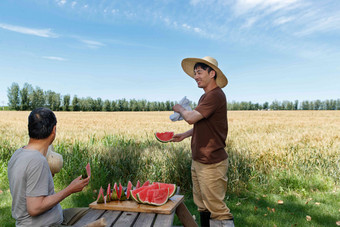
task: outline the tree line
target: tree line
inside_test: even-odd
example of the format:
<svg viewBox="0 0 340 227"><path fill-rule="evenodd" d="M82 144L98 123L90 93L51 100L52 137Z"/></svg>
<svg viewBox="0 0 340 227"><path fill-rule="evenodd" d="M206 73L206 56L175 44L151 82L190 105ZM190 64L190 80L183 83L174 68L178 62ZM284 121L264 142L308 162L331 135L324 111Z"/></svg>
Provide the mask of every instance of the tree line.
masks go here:
<svg viewBox="0 0 340 227"><path fill-rule="evenodd" d="M155 101L151 102L144 99L140 100L133 99L129 100L124 99L112 100L103 100L100 98L94 99L90 97L80 98L75 95L72 99L70 95L62 95L51 90L45 91L39 87L34 87L26 82L20 90L18 83L14 83L7 89L8 103L9 109L14 110L32 110L38 107L47 107L54 111L171 111L173 105L178 103L173 101L159 102ZM299 102L298 100L293 101L283 101L281 102L276 100L271 103L267 102L262 104L249 102L235 102L237 101L228 102L228 110L340 110L340 99L335 100L334 99L321 101L321 100ZM192 108L195 108L196 103L192 103Z"/></svg>
<svg viewBox="0 0 340 227"><path fill-rule="evenodd" d="M75 96L71 99L71 95L62 95L51 90L45 91L39 87L34 87L26 82L20 90L18 83L14 83L7 89L8 105L10 110L32 110L38 107L47 107L54 111L171 111L173 106L178 102L169 101L161 102L155 101L151 102L144 99L140 100L133 99L129 100L124 99L112 100L103 100L100 98L94 99L90 97L82 98ZM194 108L196 104L194 102L191 107Z"/></svg>
<svg viewBox="0 0 340 227"><path fill-rule="evenodd" d="M307 100L300 102L298 100L292 101L283 101L281 102L276 100L271 103L267 102L263 103L263 104L248 102L234 102L228 103L228 110L340 110L340 99L336 99L336 100L331 99L329 100L323 100L307 101Z"/></svg>

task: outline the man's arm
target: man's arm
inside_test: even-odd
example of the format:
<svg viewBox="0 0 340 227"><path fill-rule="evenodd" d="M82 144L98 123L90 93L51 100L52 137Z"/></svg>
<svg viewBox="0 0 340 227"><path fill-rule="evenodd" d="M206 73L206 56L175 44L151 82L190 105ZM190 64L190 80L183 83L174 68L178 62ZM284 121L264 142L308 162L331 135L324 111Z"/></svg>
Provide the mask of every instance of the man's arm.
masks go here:
<svg viewBox="0 0 340 227"><path fill-rule="evenodd" d="M192 136L193 132L193 129L191 129L183 133L177 134L174 135L171 141L172 142L179 142L183 140L188 137Z"/></svg>
<svg viewBox="0 0 340 227"><path fill-rule="evenodd" d="M192 124L193 124L204 118L202 114L195 110L190 111L185 109L185 108L178 104L176 104L173 108L174 111L180 113L183 118L187 123Z"/></svg>
<svg viewBox="0 0 340 227"><path fill-rule="evenodd" d="M59 192L53 195L48 196L32 197L26 197L27 210L30 216L36 216L50 209L56 205L71 194L82 191L85 186L88 185L90 179L89 177L83 180L81 180L81 176L79 176L70 183L66 188Z"/></svg>

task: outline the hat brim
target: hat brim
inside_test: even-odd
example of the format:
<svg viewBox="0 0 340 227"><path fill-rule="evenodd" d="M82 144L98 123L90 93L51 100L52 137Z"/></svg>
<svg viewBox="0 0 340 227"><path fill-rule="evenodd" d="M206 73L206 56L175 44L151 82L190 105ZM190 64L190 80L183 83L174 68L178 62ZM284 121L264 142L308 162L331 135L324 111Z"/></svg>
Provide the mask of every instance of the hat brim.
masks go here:
<svg viewBox="0 0 340 227"><path fill-rule="evenodd" d="M203 63L209 66L215 71L217 75L216 82L217 85L222 88L226 86L228 84L228 80L222 71L216 66L208 61L205 60L200 58L185 58L184 60L183 58L181 65L185 73L189 75L190 77L194 78L194 67L196 63Z"/></svg>

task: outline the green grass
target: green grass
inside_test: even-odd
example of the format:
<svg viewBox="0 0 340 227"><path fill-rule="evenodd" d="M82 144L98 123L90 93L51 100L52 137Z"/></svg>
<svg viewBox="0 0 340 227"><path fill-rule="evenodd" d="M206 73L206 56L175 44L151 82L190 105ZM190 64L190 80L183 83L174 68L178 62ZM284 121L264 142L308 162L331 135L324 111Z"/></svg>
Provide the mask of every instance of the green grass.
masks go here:
<svg viewBox="0 0 340 227"><path fill-rule="evenodd" d="M266 168L258 167L259 161L256 157L247 156L235 148L231 142L228 151L230 158L230 164L228 174L229 181L226 202L234 216L236 226L335 226L336 221L340 221L340 200L337 157L324 157L318 154L311 152L307 158L297 158L290 162L271 167L270 171ZM87 206L96 199L96 192L101 186L106 187L108 183L120 182L125 186L129 180L134 184L139 180L143 182L145 180L175 183L181 187L181 194L185 194L185 203L191 213L199 224L199 214L192 200L190 168L191 162L190 148L179 144L163 144L153 141L146 140L138 141L108 134L104 138L91 137L87 143L75 142L71 144L61 143L55 145L56 151L63 155L64 167L54 178L56 191L63 189L76 177L82 174L87 163L90 162L93 176L89 185L83 192L72 195L61 202L63 208ZM8 191L7 164L11 155L19 145L1 139L0 146L0 194L0 220L1 226L14 226L15 222L11 215L11 197ZM175 217L174 225L180 225L179 219ZM278 200L283 200L283 205L278 204ZM311 221L306 220L307 215L311 217ZM314 156L319 159L317 164L315 161ZM293 150L297 156L298 150Z"/></svg>

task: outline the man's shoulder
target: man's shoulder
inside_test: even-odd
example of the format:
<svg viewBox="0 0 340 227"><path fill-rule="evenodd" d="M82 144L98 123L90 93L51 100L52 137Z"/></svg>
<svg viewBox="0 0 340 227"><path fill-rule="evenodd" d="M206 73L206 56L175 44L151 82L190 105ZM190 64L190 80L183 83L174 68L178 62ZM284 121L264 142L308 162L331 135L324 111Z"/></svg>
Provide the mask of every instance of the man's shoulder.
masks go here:
<svg viewBox="0 0 340 227"><path fill-rule="evenodd" d="M8 167L15 163L28 163L33 161L37 163L45 161L46 159L39 151L31 150L27 150L23 148L20 148L15 151L10 159L9 164L8 162Z"/></svg>

